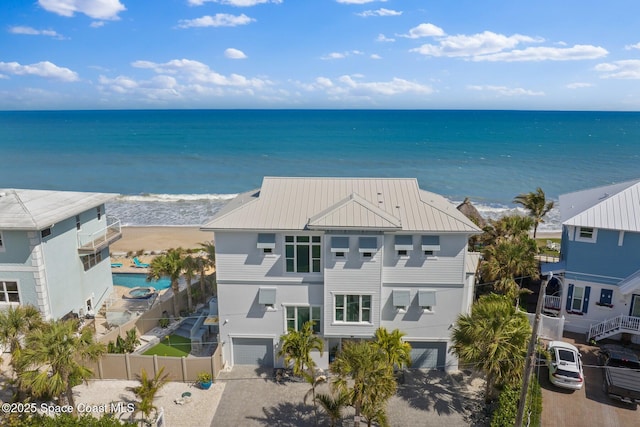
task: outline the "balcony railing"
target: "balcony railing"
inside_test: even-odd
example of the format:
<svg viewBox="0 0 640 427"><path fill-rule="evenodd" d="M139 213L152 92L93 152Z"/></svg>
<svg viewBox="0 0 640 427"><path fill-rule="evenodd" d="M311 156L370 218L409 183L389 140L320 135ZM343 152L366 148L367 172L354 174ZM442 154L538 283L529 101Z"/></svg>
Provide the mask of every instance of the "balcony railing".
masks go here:
<svg viewBox="0 0 640 427"><path fill-rule="evenodd" d="M106 247L112 243L118 240L122 237L121 226L120 220L114 217L106 215L107 227L90 234L78 233L78 249L79 253L86 254L94 253Z"/></svg>
<svg viewBox="0 0 640 427"><path fill-rule="evenodd" d="M557 296L545 295L544 305L544 309L547 310L560 311L561 307L561 297Z"/></svg>

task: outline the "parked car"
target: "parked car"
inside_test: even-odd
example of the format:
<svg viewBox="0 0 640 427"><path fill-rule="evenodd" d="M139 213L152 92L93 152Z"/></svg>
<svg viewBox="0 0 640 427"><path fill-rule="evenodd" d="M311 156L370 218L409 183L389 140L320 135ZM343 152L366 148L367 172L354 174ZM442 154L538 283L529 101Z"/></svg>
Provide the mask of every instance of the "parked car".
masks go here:
<svg viewBox="0 0 640 427"><path fill-rule="evenodd" d="M638 355L629 349L616 345L605 345L600 349L599 356L599 363L604 366L603 371L604 380L603 383L603 388L610 398L631 404L640 403L640 361Z"/></svg>
<svg viewBox="0 0 640 427"><path fill-rule="evenodd" d="M555 386L574 390L578 390L582 388L584 383L584 377L581 356L579 350L571 344L560 341L550 341L547 348L549 355L547 362L550 382Z"/></svg>

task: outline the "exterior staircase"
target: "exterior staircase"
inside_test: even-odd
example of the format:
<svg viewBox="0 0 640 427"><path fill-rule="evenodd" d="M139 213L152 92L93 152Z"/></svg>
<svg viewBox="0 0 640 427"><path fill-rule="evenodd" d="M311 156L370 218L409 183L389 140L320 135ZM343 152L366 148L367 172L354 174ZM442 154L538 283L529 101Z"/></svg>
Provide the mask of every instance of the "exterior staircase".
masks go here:
<svg viewBox="0 0 640 427"><path fill-rule="evenodd" d="M627 333L640 335L640 317L636 317L623 315L622 315L609 319L594 325L591 325L586 338L588 343L592 339L596 341L621 333Z"/></svg>

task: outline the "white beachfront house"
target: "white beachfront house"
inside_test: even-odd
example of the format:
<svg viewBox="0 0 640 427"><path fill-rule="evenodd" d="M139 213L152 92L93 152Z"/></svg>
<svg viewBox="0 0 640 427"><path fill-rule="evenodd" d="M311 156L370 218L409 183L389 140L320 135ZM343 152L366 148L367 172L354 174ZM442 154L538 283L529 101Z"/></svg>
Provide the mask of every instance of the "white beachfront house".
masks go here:
<svg viewBox="0 0 640 427"><path fill-rule="evenodd" d="M420 189L416 179L364 178L303 178L265 177L260 189L239 195L200 229L215 232L220 334L224 361L229 365L283 366L277 355L281 337L290 328L299 328L307 320L315 321L315 331L324 339L326 351L322 357L315 356L319 367L326 369L343 340L370 339L377 328L400 329L412 346L413 367L457 370L457 360L450 352L450 329L459 313L469 311L472 300L478 254L468 253L468 237L481 231L452 204L441 196Z"/></svg>
<svg viewBox="0 0 640 427"><path fill-rule="evenodd" d="M640 180L627 182L561 195L559 200L562 224L561 262L541 265L543 274L554 273L548 283L545 301L545 312L565 317L564 330L586 334L588 340L598 340L606 338L633 338L633 342L640 343L640 239ZM623 337L623 333L632 334Z"/></svg>
<svg viewBox="0 0 640 427"><path fill-rule="evenodd" d="M111 194L20 189L0 189L0 309L19 304L32 305L38 308L45 319L58 319L71 313L81 316L98 309L113 289L108 245L121 237L120 222L105 214L105 202L116 196Z"/></svg>

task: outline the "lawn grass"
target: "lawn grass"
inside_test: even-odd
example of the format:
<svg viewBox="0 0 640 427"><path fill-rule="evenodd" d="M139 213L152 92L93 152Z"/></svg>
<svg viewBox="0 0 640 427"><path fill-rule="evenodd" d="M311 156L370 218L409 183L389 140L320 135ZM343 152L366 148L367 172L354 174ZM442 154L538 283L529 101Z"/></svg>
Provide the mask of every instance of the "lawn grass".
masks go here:
<svg viewBox="0 0 640 427"><path fill-rule="evenodd" d="M539 250L539 255L558 256L560 251L553 250L547 247L547 242L550 241L559 245L561 242L561 238L537 238L536 240Z"/></svg>
<svg viewBox="0 0 640 427"><path fill-rule="evenodd" d="M171 335L161 340L162 341L142 354L147 355L152 355L178 357L187 356L191 350L191 344L190 339L175 335Z"/></svg>

